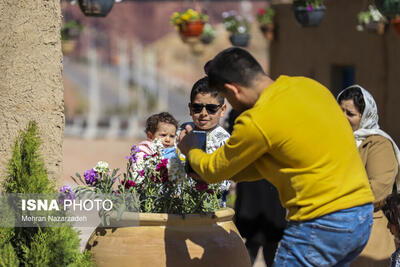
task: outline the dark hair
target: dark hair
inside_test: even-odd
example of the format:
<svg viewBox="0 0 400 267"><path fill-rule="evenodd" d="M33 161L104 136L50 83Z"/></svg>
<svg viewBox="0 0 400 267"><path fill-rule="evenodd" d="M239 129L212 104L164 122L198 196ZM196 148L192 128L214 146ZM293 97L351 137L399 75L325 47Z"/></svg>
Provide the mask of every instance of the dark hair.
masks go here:
<svg viewBox="0 0 400 267"><path fill-rule="evenodd" d="M145 133L147 133L149 132L153 134L157 131L158 125L161 122L171 124L178 128L178 122L170 113L166 112L160 112L162 113L155 114L150 116L146 121Z"/></svg>
<svg viewBox="0 0 400 267"><path fill-rule="evenodd" d="M353 100L355 106L360 114L363 114L363 112L365 108L365 103L361 89L357 86L353 86L344 90L340 95L338 99L338 103L340 104L343 100Z"/></svg>
<svg viewBox="0 0 400 267"><path fill-rule="evenodd" d="M198 94L204 94L208 93L211 94L212 97L216 98L221 105L224 104L224 99L215 88L213 88L209 87L209 78L207 77L203 77L194 84L191 90L190 99L191 102L193 103L194 100Z"/></svg>
<svg viewBox="0 0 400 267"><path fill-rule="evenodd" d="M232 47L222 51L218 54L210 61L205 64L204 69L209 78L209 86L212 88L223 91L224 89L223 85L226 83L236 83L243 86L250 86L257 75L261 74L265 75L265 74L261 66L251 54L245 50L237 47Z"/></svg>
<svg viewBox="0 0 400 267"><path fill-rule="evenodd" d="M400 196L397 192L393 192L392 194L387 197L385 203L382 208L383 211L389 222L389 223L395 225L399 230L400 228Z"/></svg>

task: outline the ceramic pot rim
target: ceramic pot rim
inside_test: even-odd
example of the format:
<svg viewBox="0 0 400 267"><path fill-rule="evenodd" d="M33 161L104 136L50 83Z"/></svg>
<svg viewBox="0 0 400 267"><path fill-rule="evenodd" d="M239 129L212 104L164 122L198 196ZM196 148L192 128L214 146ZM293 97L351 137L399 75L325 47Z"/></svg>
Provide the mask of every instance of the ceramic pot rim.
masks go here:
<svg viewBox="0 0 400 267"><path fill-rule="evenodd" d="M119 222L138 221L138 226L164 226L181 225L185 225L192 226L190 225L209 224L221 222L231 221L234 214L234 210L230 208L223 208L212 213L200 214L189 214L182 216L182 215L162 213L147 213L125 212L122 215ZM111 219L112 221L116 220L116 213L111 213Z"/></svg>

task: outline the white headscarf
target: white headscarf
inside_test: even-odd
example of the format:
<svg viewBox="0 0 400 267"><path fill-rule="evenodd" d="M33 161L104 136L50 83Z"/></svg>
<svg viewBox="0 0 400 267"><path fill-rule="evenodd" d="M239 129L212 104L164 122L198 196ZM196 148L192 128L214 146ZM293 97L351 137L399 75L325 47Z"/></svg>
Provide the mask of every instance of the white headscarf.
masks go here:
<svg viewBox="0 0 400 267"><path fill-rule="evenodd" d="M358 88L361 90L365 104L365 108L362 115L359 128L353 132L356 140L357 146L361 146L360 145L364 139L371 135L379 135L384 137L391 141L400 168L400 151L393 139L385 132L380 129L378 122L378 113L376 104L374 99L370 93L362 87L358 85L353 85L343 90L337 97L339 100L340 95L345 91L351 88ZM399 172L396 179L396 187L398 192L400 192L400 177Z"/></svg>

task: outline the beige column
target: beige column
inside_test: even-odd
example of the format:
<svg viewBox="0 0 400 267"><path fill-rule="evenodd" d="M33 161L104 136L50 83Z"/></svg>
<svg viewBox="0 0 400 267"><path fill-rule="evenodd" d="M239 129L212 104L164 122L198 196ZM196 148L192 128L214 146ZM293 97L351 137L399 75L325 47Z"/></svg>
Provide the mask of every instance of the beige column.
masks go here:
<svg viewBox="0 0 400 267"><path fill-rule="evenodd" d="M4 179L6 171L6 165L11 155L11 147L20 130L25 129L30 120L35 120L38 124L39 131L42 142L41 150L50 178L57 180L58 184L62 183L62 142L64 126L62 73L62 57L60 39L61 13L60 0L0 0L0 7L0 181Z"/></svg>

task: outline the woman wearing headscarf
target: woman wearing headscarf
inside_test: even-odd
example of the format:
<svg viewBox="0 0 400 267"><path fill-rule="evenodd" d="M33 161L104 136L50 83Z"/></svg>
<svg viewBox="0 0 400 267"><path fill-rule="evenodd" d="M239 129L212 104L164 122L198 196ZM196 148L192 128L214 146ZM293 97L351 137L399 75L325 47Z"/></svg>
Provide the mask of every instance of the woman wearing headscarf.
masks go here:
<svg viewBox="0 0 400 267"><path fill-rule="evenodd" d="M350 123L353 130L357 145L369 179L371 187L375 197L375 203L378 203L395 190L400 189L399 176L400 151L392 138L379 127L378 120L377 106L373 98L370 93L359 85L353 85L343 90L337 97L338 101ZM375 209L373 225L369 241L363 251L353 262L351 266L389 266L390 262L390 257L395 249L395 245L393 237L387 227L387 220L382 211Z"/></svg>

